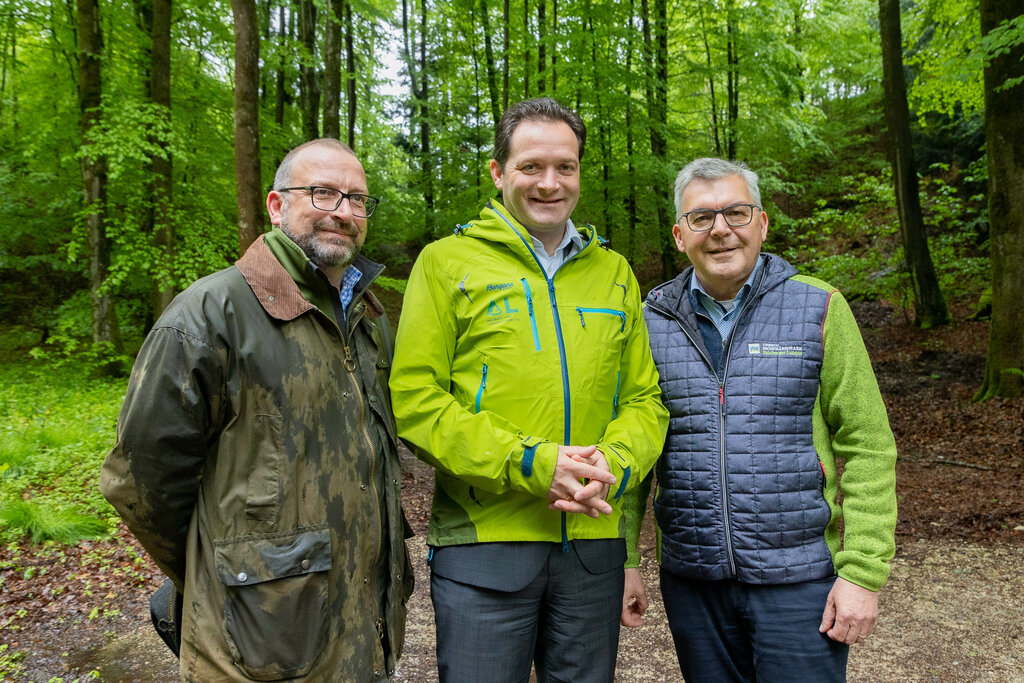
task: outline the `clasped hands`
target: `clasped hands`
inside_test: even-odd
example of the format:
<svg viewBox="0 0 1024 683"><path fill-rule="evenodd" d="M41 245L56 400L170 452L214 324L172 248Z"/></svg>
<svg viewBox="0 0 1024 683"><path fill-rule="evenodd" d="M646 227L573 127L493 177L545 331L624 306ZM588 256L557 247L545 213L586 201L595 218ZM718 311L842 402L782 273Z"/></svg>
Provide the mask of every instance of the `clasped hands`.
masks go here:
<svg viewBox="0 0 1024 683"><path fill-rule="evenodd" d="M616 483L616 478L612 474L603 454L594 446L571 446L559 445L555 469L548 495L550 502L548 506L550 510L585 514L596 519L601 514L611 514L613 508L606 500L610 486Z"/></svg>

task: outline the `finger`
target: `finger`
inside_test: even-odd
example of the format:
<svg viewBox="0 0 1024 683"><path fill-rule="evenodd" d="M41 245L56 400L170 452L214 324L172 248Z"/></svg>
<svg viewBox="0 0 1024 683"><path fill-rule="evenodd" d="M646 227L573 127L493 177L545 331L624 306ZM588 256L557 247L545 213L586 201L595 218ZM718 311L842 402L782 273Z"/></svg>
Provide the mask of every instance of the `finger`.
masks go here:
<svg viewBox="0 0 1024 683"><path fill-rule="evenodd" d="M819 632L824 633L830 631L835 623L836 612L835 608L835 604L830 594L826 604L821 623L819 627Z"/></svg>
<svg viewBox="0 0 1024 683"><path fill-rule="evenodd" d="M588 464L569 459L566 464L565 471L578 479L584 479L601 482L610 485L616 483L616 477L606 470L601 469Z"/></svg>
<svg viewBox="0 0 1024 683"><path fill-rule="evenodd" d="M570 457L574 457L578 456L584 458L588 458L594 455L596 449L596 445L589 446L561 446L559 451Z"/></svg>
<svg viewBox="0 0 1024 683"><path fill-rule="evenodd" d="M596 507L575 501L562 499L549 503L548 508L555 511L578 514L584 514L595 519L603 512ZM604 512L604 514L610 514L610 505L609 510Z"/></svg>

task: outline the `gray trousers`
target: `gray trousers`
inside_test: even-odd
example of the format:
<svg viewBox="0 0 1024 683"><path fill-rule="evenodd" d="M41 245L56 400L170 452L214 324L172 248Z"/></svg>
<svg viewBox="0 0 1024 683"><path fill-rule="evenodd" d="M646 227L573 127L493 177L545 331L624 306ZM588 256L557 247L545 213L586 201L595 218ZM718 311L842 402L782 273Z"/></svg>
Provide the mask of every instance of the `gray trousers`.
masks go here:
<svg viewBox="0 0 1024 683"><path fill-rule="evenodd" d="M609 683L614 679L624 578L625 545L621 539L572 541L566 553L561 543L492 543L433 549L431 593L435 616L439 678L442 683L527 683L533 662L539 682Z"/></svg>

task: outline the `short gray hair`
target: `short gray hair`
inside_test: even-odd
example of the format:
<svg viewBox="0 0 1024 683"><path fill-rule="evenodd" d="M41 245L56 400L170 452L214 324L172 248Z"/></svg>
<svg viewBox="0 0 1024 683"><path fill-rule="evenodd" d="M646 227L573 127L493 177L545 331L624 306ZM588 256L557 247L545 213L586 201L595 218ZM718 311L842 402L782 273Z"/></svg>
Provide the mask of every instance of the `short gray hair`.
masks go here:
<svg viewBox="0 0 1024 683"><path fill-rule="evenodd" d="M301 152L308 148L318 146L331 148L343 151L355 156L354 150L346 144L334 138L318 138L304 143L294 148L286 155L277 168L274 179L273 190L279 190L291 185L292 168L295 160Z"/></svg>
<svg viewBox="0 0 1024 683"><path fill-rule="evenodd" d="M685 166L678 174L675 184L675 194L676 218L680 217L683 212L683 196L688 185L695 180L712 181L731 176L739 175L745 180L754 203L763 208L758 183L758 174L752 171L743 162L733 162L718 158L705 157L696 159Z"/></svg>

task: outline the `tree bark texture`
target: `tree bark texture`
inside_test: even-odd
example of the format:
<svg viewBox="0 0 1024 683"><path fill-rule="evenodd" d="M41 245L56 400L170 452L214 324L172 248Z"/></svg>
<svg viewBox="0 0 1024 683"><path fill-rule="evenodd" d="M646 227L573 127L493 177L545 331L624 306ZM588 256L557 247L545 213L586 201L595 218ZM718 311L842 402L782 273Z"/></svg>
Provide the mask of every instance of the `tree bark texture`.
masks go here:
<svg viewBox="0 0 1024 683"><path fill-rule="evenodd" d="M502 110L499 100L496 69L492 44L492 37L489 18L489 11L487 0L478 0L477 6L480 20L484 33L485 52L487 79L493 124L496 128L501 116Z"/></svg>
<svg viewBox="0 0 1024 683"><path fill-rule="evenodd" d="M655 169L652 179L654 200L657 208L658 224L657 230L663 278L668 279L674 275L675 246L667 236L667 228L672 224L668 208L671 203L670 182L664 171L667 165L667 77L668 69L667 24L667 0L653 0L654 8L653 34L648 0L642 0L641 5L643 32L648 61L646 87L650 133L650 147L655 163Z"/></svg>
<svg viewBox="0 0 1024 683"><path fill-rule="evenodd" d="M356 150L355 135L357 112L356 79L356 71L354 41L354 27L352 6L351 2L345 2L345 34L346 68L347 122L347 143L351 149Z"/></svg>
<svg viewBox="0 0 1024 683"><path fill-rule="evenodd" d="M244 253L263 231L263 198L261 182L259 123L259 29L255 0L232 0L235 46L234 123L235 165L237 192L239 253Z"/></svg>
<svg viewBox="0 0 1024 683"><path fill-rule="evenodd" d="M94 342L111 342L119 352L121 343L115 310L109 292L104 290L110 264L110 243L106 232L105 211L107 177L105 160L98 150L90 147L99 129L101 120L102 74L101 64L104 46L100 20L98 0L77 0L77 19L79 58L78 90L81 138L85 152L80 163L83 188L83 205L87 207L86 226L90 300L92 317L92 337Z"/></svg>
<svg viewBox="0 0 1024 683"><path fill-rule="evenodd" d="M919 196L919 187L912 145L909 108L903 71L899 0L879 0L879 15L882 40L884 102L888 132L888 149L891 163L900 228L907 266L912 284L915 307L915 325L926 329L949 322L949 313L939 287L926 238Z"/></svg>
<svg viewBox="0 0 1024 683"><path fill-rule="evenodd" d="M304 53L299 68L300 100L303 137L307 141L319 138L319 106L320 98L319 85L316 75L316 65L318 61L316 49L316 6L312 0L301 0L299 7L299 39L304 48Z"/></svg>
<svg viewBox="0 0 1024 683"><path fill-rule="evenodd" d="M153 296L154 318L158 317L170 303L176 293L171 273L174 262L176 235L171 213L173 196L173 160L169 150L163 145L165 138L159 135L150 138L164 147L164 155L156 154L151 161L151 170L153 181L152 205L154 209L153 234L161 263L154 281ZM152 0L152 63L150 89L151 100L160 116L160 129L169 132L171 123L171 36L172 0Z"/></svg>
<svg viewBox="0 0 1024 683"><path fill-rule="evenodd" d="M329 5L330 9L325 20L323 58L324 69L322 94L323 112L323 136L340 140L341 72L341 24L344 18L345 0L331 0Z"/></svg>
<svg viewBox="0 0 1024 683"><path fill-rule="evenodd" d="M1024 394L1024 308L1020 303L1024 293L1024 119L1019 105L1024 98L1024 83L1004 90L1000 88L1008 79L1024 77L1024 46L1018 45L1003 54L993 57L984 71L985 129L988 169L988 197L992 286L992 316L984 382L976 398L1018 397ZM981 33L983 37L1005 21L1024 14L1024 0L980 0Z"/></svg>

